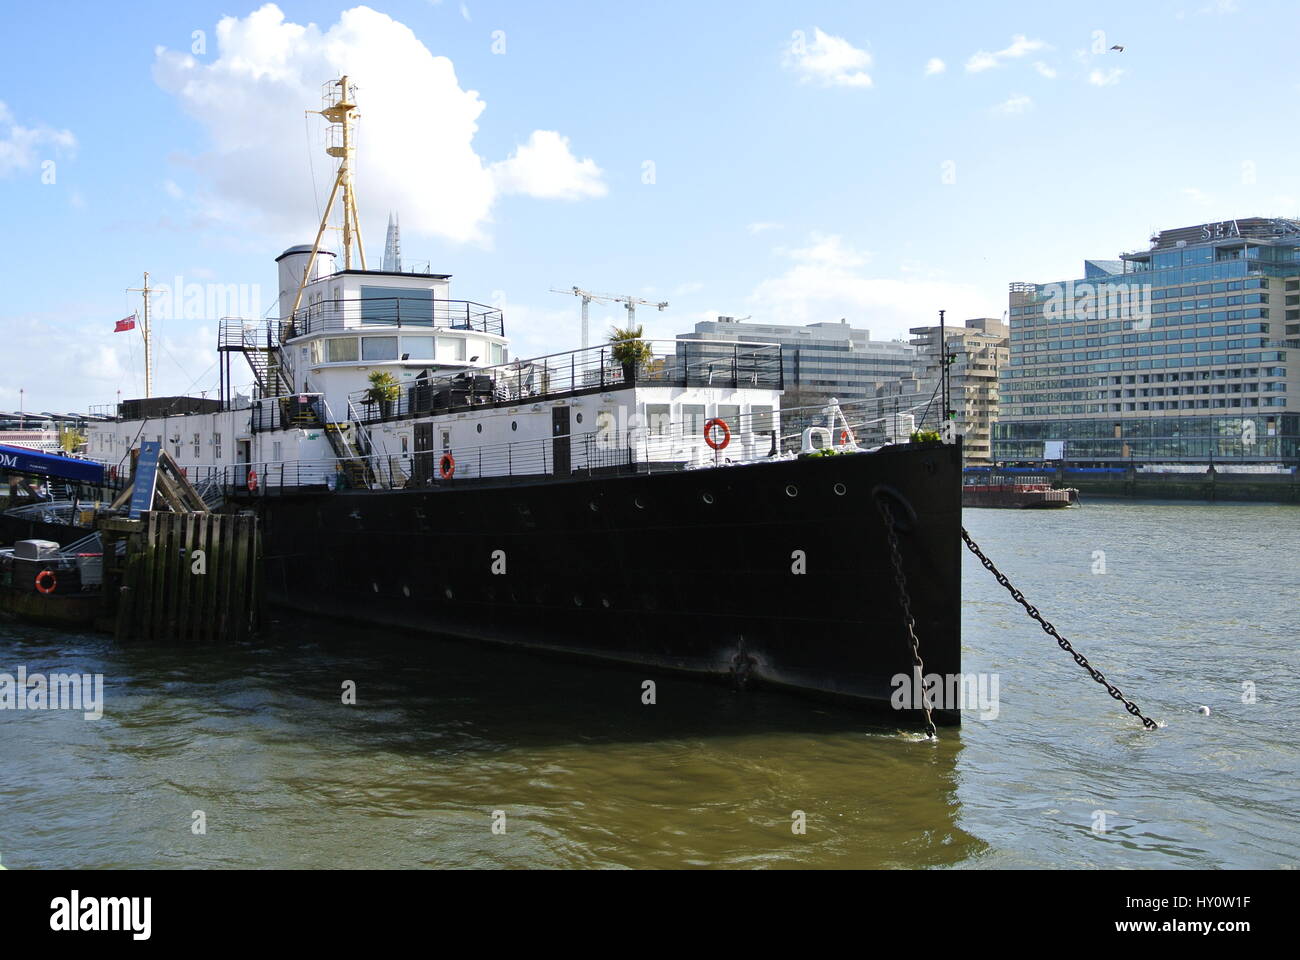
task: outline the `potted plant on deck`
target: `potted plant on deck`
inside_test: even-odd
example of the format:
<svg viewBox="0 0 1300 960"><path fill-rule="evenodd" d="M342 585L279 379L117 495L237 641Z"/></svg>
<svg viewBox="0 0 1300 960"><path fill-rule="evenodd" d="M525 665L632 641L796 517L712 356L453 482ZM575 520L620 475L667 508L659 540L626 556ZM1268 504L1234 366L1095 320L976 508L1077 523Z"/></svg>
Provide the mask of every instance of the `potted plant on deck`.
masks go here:
<svg viewBox="0 0 1300 960"><path fill-rule="evenodd" d="M629 384L634 383L638 365L644 363L654 357L650 344L643 339L643 327L639 325L635 328L612 328L609 337L613 359L622 366L624 381Z"/></svg>
<svg viewBox="0 0 1300 960"><path fill-rule="evenodd" d="M391 416L393 403L400 397L400 386L392 374L386 371L375 370L369 374L369 381L370 385L366 395L367 402L378 404L382 419Z"/></svg>

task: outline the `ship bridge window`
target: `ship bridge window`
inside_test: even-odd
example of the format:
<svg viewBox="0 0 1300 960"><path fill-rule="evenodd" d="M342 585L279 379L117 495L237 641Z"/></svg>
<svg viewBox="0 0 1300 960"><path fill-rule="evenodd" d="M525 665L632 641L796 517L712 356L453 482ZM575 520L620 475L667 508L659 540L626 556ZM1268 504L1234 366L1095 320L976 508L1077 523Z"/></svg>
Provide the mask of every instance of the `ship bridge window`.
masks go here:
<svg viewBox="0 0 1300 960"><path fill-rule="evenodd" d="M437 337L437 359L444 360L464 361L466 357L466 341L461 337Z"/></svg>
<svg viewBox="0 0 1300 960"><path fill-rule="evenodd" d="M362 359L366 361L383 361L396 360L398 356L398 337L364 337L362 348Z"/></svg>
<svg viewBox="0 0 1300 960"><path fill-rule="evenodd" d="M431 360L435 359L434 345L435 341L433 337L401 337L401 351L412 360Z"/></svg>
<svg viewBox="0 0 1300 960"><path fill-rule="evenodd" d="M506 363L506 350L503 344L491 344L490 349L490 364L495 365Z"/></svg>
<svg viewBox="0 0 1300 960"><path fill-rule="evenodd" d="M719 404L717 408L717 416L725 421L732 430L739 433L741 428L740 421L740 406L731 404Z"/></svg>
<svg viewBox="0 0 1300 960"><path fill-rule="evenodd" d="M753 433L765 433L775 429L773 418L773 407L769 405L751 405L751 427Z"/></svg>
<svg viewBox="0 0 1300 960"><path fill-rule="evenodd" d="M415 325L433 326L433 291L390 287L361 285L360 289L361 299L361 319L363 323Z"/></svg>
<svg viewBox="0 0 1300 960"><path fill-rule="evenodd" d="M327 341L327 351L328 361L332 363L341 362L355 362L358 358L358 342L356 338L332 338Z"/></svg>

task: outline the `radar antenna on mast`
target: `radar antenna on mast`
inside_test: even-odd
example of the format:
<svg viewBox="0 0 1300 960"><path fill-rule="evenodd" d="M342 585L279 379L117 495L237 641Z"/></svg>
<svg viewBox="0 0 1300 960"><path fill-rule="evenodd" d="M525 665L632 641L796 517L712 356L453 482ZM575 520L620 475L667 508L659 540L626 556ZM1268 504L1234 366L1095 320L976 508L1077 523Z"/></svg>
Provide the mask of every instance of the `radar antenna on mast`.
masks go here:
<svg viewBox="0 0 1300 960"><path fill-rule="evenodd" d="M356 89L346 74L336 80L325 84L323 96L324 108L318 111L307 111L308 115L319 114L328 120L326 153L340 161L334 181L303 276L300 280L289 317L281 319L287 322L296 313L319 251L324 232L328 226L336 198L341 194L342 242L345 271L352 268L352 255L354 241L362 271L367 269L357 209L352 175L354 154L353 125L360 116L353 98Z"/></svg>

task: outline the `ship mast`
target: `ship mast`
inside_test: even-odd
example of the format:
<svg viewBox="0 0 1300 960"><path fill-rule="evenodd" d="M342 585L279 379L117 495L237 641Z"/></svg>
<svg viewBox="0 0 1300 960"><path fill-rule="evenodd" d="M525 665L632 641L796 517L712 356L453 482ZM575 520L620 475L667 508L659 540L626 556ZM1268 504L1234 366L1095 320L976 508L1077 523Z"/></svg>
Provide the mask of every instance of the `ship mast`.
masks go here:
<svg viewBox="0 0 1300 960"><path fill-rule="evenodd" d="M149 286L149 274L146 270L143 275L143 288L127 288L127 292L138 292L142 293L143 303L142 332L144 343L144 365L145 369L144 386L144 397L151 398L152 378L152 352L150 306L150 296L157 293L157 289Z"/></svg>
<svg viewBox="0 0 1300 960"><path fill-rule="evenodd" d="M326 153L340 161L336 175L303 276L300 281L289 317L281 320L288 321L297 312L336 201L341 194L344 270L352 269L352 251L354 239L361 270L367 269L358 216L352 175L354 152L353 125L359 116L353 97L354 90L347 75L343 76L327 85L324 98L325 108L318 111L307 111L308 115L319 114L329 121Z"/></svg>

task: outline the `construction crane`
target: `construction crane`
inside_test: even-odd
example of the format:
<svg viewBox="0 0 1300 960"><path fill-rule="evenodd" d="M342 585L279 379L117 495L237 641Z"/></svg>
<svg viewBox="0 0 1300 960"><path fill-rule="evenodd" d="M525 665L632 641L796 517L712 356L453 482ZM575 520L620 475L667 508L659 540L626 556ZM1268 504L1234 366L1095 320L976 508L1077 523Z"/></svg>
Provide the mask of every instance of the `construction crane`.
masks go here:
<svg viewBox="0 0 1300 960"><path fill-rule="evenodd" d="M618 302L623 304L628 313L628 327L633 327L635 323L635 309L637 305L655 306L660 312L669 306L669 302L654 302L634 297L594 293L574 286L569 289L552 288L551 292L582 297L581 320L581 346L584 350L588 347L589 329L589 304L594 301L599 303Z"/></svg>

